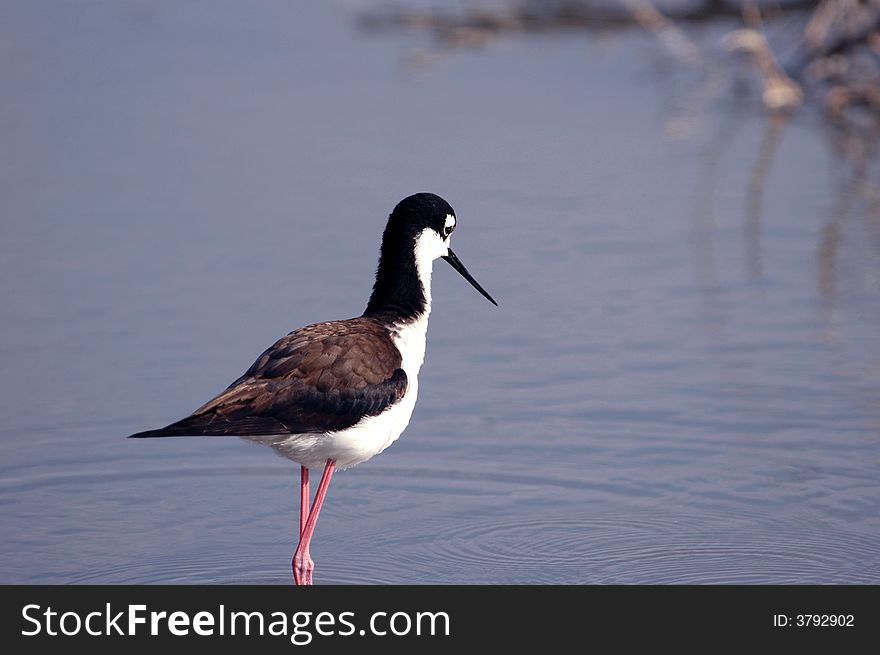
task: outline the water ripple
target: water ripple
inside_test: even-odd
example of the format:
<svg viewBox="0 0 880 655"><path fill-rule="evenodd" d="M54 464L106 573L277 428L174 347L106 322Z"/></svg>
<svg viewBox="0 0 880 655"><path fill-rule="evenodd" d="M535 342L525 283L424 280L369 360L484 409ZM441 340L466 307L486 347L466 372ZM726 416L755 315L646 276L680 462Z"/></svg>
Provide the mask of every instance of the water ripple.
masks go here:
<svg viewBox="0 0 880 655"><path fill-rule="evenodd" d="M793 520L781 525L776 521L743 523L735 530L725 521L694 527L681 517L652 514L637 517L617 515L577 520L563 517L522 519L481 517L454 522L426 520L420 527L419 537L383 534L379 531L358 534L358 540L383 539L384 551L370 550L357 560L332 565L334 579L352 583L364 578L386 582L491 583L569 583L679 584L688 583L770 583L785 584L811 582L870 583L880 582L880 542L854 532L826 531L819 533L811 523Z"/></svg>

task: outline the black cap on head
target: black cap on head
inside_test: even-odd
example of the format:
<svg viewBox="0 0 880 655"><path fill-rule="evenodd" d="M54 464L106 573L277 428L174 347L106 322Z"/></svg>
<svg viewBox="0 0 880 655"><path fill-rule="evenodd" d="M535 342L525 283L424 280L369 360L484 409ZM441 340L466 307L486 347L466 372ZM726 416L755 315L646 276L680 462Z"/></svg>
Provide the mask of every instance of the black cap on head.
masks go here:
<svg viewBox="0 0 880 655"><path fill-rule="evenodd" d="M393 210L389 219L389 225L393 224L397 228L404 224L420 230L428 226L441 234L446 224L446 216L455 216L455 212L446 200L434 193L422 192L407 197L400 201Z"/></svg>

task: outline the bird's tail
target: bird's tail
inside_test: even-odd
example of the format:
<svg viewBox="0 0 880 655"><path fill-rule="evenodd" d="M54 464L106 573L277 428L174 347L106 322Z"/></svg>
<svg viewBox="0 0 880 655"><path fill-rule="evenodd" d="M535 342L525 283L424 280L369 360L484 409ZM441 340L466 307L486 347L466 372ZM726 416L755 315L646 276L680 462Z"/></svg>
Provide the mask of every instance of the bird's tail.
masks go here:
<svg viewBox="0 0 880 655"><path fill-rule="evenodd" d="M198 431L176 423L163 428L144 431L129 435L128 438L151 438L181 436L197 436L207 434L203 431Z"/></svg>
<svg viewBox="0 0 880 655"><path fill-rule="evenodd" d="M248 416L232 419L224 417L220 417L213 413L193 415L159 429L149 430L130 435L128 438L149 438L195 436L252 436L287 435L292 432L282 423L273 417Z"/></svg>

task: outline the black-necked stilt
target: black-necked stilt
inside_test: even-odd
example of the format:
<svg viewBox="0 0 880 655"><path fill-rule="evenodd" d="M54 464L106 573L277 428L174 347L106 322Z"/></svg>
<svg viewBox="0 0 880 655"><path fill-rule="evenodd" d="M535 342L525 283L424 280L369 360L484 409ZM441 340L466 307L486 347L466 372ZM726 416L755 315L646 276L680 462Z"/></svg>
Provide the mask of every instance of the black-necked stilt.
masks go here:
<svg viewBox="0 0 880 655"><path fill-rule="evenodd" d="M360 317L311 325L289 333L260 355L256 362L222 393L185 418L163 428L134 434L135 438L178 436L239 436L269 445L301 466L300 533L292 564L296 584L311 584L314 565L308 548L335 467L346 468L370 459L392 444L405 429L413 412L418 388L417 377L425 355L427 323L431 307L431 277L433 260L442 257L492 303L498 304L473 278L448 245L458 219L449 204L437 195L421 192L403 199L391 213L384 231L376 279L366 310ZM309 468L325 466L313 503L309 509Z"/></svg>

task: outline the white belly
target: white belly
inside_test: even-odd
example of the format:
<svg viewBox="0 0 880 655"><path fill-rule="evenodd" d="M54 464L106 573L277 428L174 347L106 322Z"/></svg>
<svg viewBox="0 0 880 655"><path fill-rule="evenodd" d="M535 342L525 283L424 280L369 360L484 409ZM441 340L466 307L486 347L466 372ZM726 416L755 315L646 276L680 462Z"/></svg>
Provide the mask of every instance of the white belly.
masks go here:
<svg viewBox="0 0 880 655"><path fill-rule="evenodd" d="M378 454L398 439L408 424L415 405L417 394L417 380L408 386L405 396L400 401L377 416L367 417L348 429L324 434L302 434L279 438L275 436L272 441L260 441L271 446L284 456L308 468L322 468L328 459L336 460L338 468L347 468L365 461Z"/></svg>

